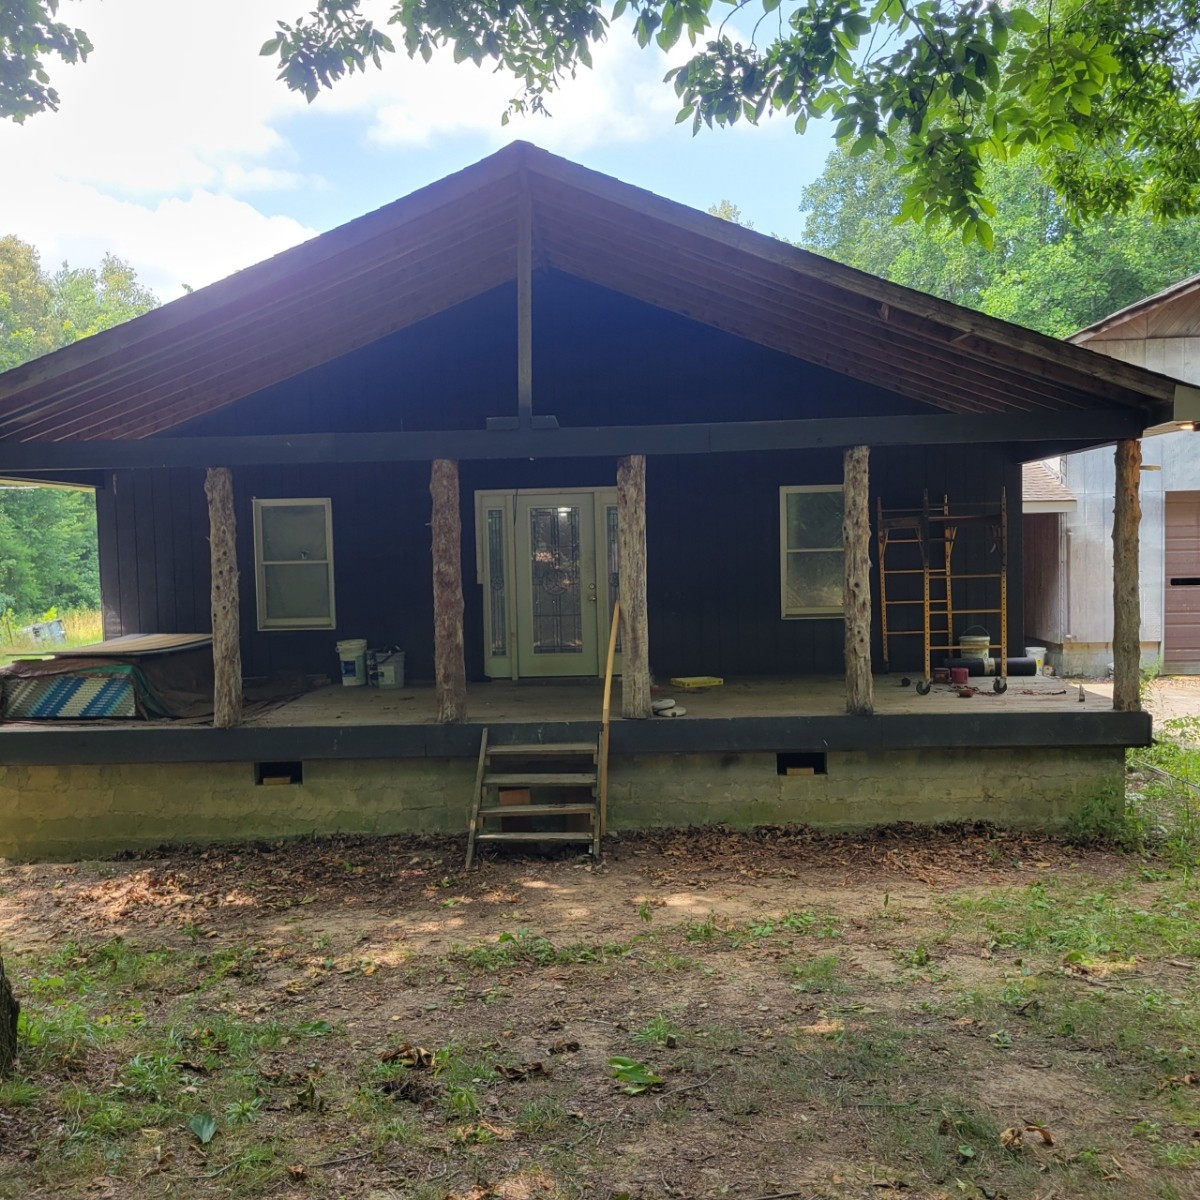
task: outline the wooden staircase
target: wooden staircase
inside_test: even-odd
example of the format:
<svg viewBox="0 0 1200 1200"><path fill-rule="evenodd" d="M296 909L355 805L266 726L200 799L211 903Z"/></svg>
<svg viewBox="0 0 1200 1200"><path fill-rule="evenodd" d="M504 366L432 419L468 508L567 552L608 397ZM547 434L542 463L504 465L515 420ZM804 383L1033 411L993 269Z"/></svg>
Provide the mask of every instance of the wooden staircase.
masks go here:
<svg viewBox="0 0 1200 1200"><path fill-rule="evenodd" d="M477 842L569 842L590 843L593 857L599 859L601 830L600 795L600 745L596 742L489 745L487 728L482 733L465 866L471 868ZM526 793L527 802L504 803L503 792ZM572 820L586 816L586 821Z"/></svg>
<svg viewBox="0 0 1200 1200"><path fill-rule="evenodd" d="M477 841L590 842L593 859L599 862L601 841L607 822L608 761L613 673L620 617L620 600L613 607L606 665L599 737L597 742L515 744L490 746L487 727L482 732L472 806L465 867L472 867ZM502 803L501 791L527 791L529 803ZM505 818L520 821L520 829L503 828ZM562 825L557 829L536 828L537 823ZM563 792L576 793L576 800L563 800ZM573 818L588 817L576 827Z"/></svg>

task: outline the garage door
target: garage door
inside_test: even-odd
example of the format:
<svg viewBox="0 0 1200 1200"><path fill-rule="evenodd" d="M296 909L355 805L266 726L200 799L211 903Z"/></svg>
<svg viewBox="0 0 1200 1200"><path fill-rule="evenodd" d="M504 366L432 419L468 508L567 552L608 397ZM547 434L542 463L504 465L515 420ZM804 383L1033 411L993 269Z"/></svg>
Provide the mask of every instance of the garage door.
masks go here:
<svg viewBox="0 0 1200 1200"><path fill-rule="evenodd" d="M1177 673L1200 673L1200 492L1167 493L1165 500L1166 534L1165 559L1164 670Z"/></svg>

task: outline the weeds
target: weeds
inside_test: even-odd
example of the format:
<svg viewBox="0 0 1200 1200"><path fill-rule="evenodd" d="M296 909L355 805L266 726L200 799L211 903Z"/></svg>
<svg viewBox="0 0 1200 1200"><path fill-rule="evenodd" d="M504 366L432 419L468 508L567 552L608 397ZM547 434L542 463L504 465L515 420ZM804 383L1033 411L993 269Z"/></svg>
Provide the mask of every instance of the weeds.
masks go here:
<svg viewBox="0 0 1200 1200"><path fill-rule="evenodd" d="M662 1013L659 1013L633 1034L634 1040L642 1044L659 1045L673 1045L682 1031Z"/></svg>
<svg viewBox="0 0 1200 1200"><path fill-rule="evenodd" d="M632 943L596 945L578 944L559 947L543 936L530 934L527 930L519 929L514 932L502 932L494 944L489 943L468 948L454 947L451 955L474 969L491 972L520 965L555 966L583 963L597 963L627 953Z"/></svg>

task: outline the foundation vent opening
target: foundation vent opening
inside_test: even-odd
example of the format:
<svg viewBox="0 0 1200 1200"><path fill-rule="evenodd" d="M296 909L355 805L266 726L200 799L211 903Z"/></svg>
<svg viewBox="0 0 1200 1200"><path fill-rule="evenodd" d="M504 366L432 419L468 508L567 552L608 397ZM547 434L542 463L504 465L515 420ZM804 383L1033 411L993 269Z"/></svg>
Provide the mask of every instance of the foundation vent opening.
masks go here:
<svg viewBox="0 0 1200 1200"><path fill-rule="evenodd" d="M303 783L303 763L299 761L288 761L284 762L264 762L254 764L254 776L256 786L273 786L299 784Z"/></svg>
<svg viewBox="0 0 1200 1200"><path fill-rule="evenodd" d="M776 756L777 775L791 777L827 775L827 755L823 752L779 752Z"/></svg>

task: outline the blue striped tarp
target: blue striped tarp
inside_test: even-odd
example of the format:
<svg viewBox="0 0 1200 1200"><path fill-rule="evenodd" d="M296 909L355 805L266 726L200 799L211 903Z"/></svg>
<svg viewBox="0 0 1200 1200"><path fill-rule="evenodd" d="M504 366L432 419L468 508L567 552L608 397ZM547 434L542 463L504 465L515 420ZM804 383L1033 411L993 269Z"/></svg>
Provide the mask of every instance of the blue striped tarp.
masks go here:
<svg viewBox="0 0 1200 1200"><path fill-rule="evenodd" d="M3 682L3 713L9 719L51 718L66 719L109 718L131 718L136 716L134 682L129 674L97 674L83 675L66 674L36 678L6 678Z"/></svg>

